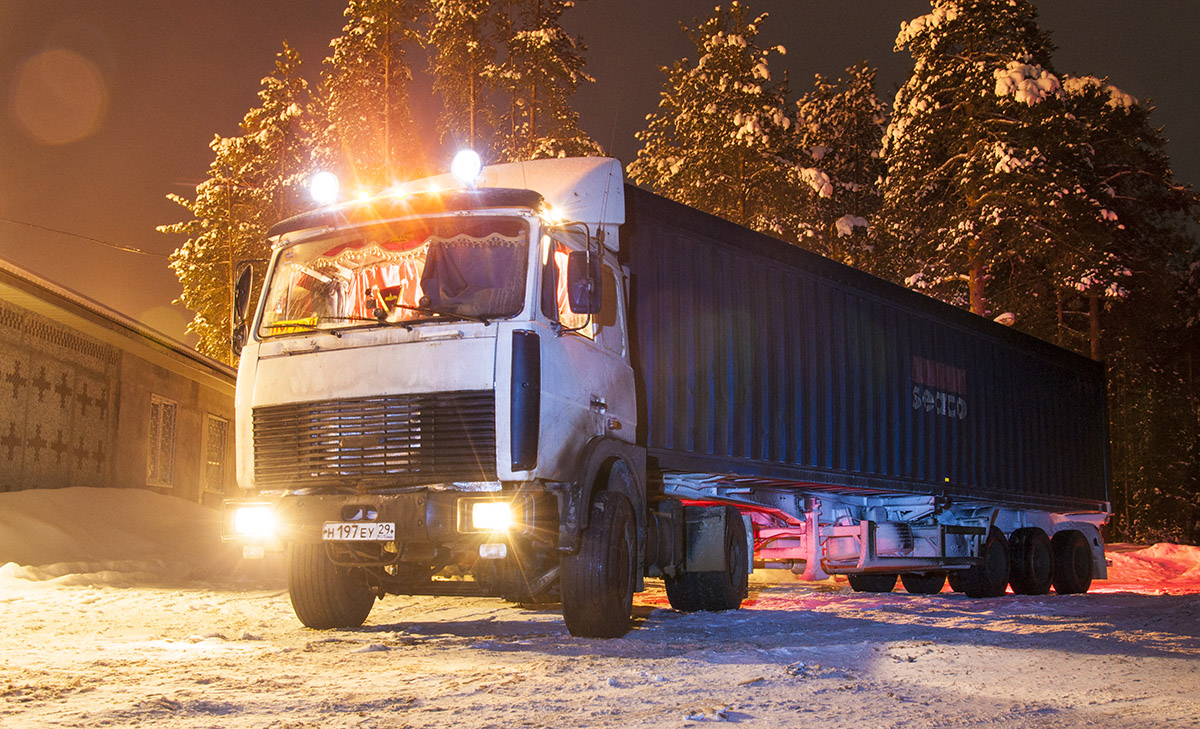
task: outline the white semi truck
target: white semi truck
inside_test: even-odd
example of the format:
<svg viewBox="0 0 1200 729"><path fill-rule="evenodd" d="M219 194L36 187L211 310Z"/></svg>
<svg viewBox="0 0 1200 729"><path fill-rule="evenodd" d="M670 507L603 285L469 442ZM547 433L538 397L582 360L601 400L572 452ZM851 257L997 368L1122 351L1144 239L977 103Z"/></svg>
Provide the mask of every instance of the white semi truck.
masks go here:
<svg viewBox="0 0 1200 729"><path fill-rule="evenodd" d="M648 578L663 578L672 607L688 611L738 608L754 561L816 575L846 574L855 590L891 591L899 578L910 592L937 593L946 585L977 597L1016 593L1081 592L1106 572L1101 531L1109 516L1104 378L1099 364L796 248L626 185L616 159L535 160L413 182L372 199L325 207L281 222L268 233L273 250L256 313L249 312L250 271L239 280L235 341L241 352L236 399L237 472L245 497L227 502L226 537L243 541L248 556L286 549L289 591L297 617L309 628L357 627L385 594L492 595L516 601L558 601L573 636L615 637L629 630L633 595Z"/></svg>

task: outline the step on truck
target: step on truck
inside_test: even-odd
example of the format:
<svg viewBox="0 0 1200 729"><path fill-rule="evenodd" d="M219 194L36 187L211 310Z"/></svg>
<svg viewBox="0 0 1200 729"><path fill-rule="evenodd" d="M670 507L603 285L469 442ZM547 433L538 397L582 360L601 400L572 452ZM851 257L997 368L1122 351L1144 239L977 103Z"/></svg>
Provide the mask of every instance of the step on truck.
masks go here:
<svg viewBox="0 0 1200 729"><path fill-rule="evenodd" d="M787 567L812 579L845 574L854 591L936 593L949 587L972 596L1085 592L1106 570L1101 529L1109 517L1105 384L1101 364L800 249L625 184L616 159L542 160L493 166L412 182L370 199L323 207L281 222L268 231L272 252L256 312L248 310L252 271L244 269L235 296L237 477L244 496L226 503L226 537L242 541L248 558L283 549L292 606L302 624L317 629L357 627L385 594L497 596L511 601L559 603L572 635L613 638L629 631L633 596L649 577L661 579L674 609L718 611L740 607L754 566Z"/></svg>

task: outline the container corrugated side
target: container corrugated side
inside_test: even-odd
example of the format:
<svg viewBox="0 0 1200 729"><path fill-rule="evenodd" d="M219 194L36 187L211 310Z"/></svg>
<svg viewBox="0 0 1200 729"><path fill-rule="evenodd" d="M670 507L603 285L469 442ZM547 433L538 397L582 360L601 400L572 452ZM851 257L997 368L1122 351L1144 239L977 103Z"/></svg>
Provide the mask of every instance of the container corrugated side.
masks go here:
<svg viewBox="0 0 1200 729"><path fill-rule="evenodd" d="M632 187L626 189L628 223L622 231L623 261L631 270L632 351L639 384L639 436L653 462L665 470L738 475L826 487L969 497L1058 509L1097 509L1108 500L1108 452L1103 369L1099 363L810 253Z"/></svg>

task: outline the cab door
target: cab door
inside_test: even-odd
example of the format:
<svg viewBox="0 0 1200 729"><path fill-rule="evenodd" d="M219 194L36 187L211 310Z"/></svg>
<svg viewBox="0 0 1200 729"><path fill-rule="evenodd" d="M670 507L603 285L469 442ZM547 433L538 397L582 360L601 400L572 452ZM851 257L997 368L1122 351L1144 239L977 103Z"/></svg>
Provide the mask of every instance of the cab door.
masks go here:
<svg viewBox="0 0 1200 729"><path fill-rule="evenodd" d="M543 240L540 310L542 369L541 440L547 461L539 464L539 475L554 480L570 480L577 465L574 458L590 440L602 436L633 443L636 426L636 415L633 374L629 361L623 276L612 251L600 253L599 281L600 309L595 315L572 312L567 295L567 263L570 252L583 250L588 242L581 236L558 233ZM594 252L603 247L592 243Z"/></svg>

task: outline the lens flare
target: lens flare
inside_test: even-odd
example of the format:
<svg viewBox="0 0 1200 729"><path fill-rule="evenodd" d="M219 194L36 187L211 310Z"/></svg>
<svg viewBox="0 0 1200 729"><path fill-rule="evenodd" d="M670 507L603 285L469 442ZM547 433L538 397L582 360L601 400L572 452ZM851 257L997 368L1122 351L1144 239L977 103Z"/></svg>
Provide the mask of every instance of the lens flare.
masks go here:
<svg viewBox="0 0 1200 729"><path fill-rule="evenodd" d="M26 61L18 70L11 100L11 109L18 122L37 142L46 145L62 145L77 141L89 136L98 130L107 110L109 93L106 81L97 67L83 56L65 49L52 49L43 52Z"/></svg>

